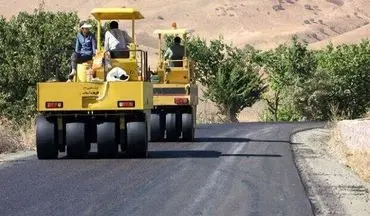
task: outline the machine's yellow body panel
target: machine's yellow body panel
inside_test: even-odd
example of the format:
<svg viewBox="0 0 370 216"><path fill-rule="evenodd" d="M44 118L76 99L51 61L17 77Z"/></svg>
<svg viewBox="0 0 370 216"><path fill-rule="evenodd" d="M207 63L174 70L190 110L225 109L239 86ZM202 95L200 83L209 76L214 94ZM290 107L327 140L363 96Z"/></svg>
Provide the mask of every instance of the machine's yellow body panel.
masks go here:
<svg viewBox="0 0 370 216"><path fill-rule="evenodd" d="M47 83L37 83L37 111L82 111L105 110L148 110L153 108L153 100L152 85L151 83L131 81L132 82L114 82L92 83L87 82L81 83L82 82L63 83L59 82ZM63 108L55 109L46 109L46 102L63 102ZM119 108L117 104L120 101L135 101L135 107Z"/></svg>
<svg viewBox="0 0 370 216"><path fill-rule="evenodd" d="M186 84L190 83L189 70L188 68L178 67L171 67L171 73L170 71L167 75L167 83L170 84ZM160 78L160 83L164 83L164 80L165 74L164 70L159 69L158 71L157 71Z"/></svg>
<svg viewBox="0 0 370 216"><path fill-rule="evenodd" d="M88 76L86 76L89 71L89 68L91 68L93 63L93 61L88 61L88 62L80 64L77 64L77 71L78 71L77 75L76 79L77 78L76 82L87 82L86 77Z"/></svg>

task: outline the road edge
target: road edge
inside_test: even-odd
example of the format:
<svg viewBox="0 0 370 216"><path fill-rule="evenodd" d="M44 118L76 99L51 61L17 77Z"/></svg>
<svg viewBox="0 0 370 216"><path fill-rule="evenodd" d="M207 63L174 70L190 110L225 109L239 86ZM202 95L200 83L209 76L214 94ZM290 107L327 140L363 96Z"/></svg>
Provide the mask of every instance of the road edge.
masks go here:
<svg viewBox="0 0 370 216"><path fill-rule="evenodd" d="M32 159L30 158L36 157L36 151L28 150L30 151L19 151L12 153L1 153L0 156L0 166L5 163L14 161L23 160L28 158Z"/></svg>
<svg viewBox="0 0 370 216"><path fill-rule="evenodd" d="M358 215L370 214L369 210L365 210L369 200L369 185L364 181L352 170L339 162L339 159L333 156L328 150L328 142L330 139L330 134L331 128L324 128L308 129L294 132L290 138L293 160L306 194L310 202L313 214L316 215L353 215L351 214ZM353 188L349 186L349 182L353 182Z"/></svg>

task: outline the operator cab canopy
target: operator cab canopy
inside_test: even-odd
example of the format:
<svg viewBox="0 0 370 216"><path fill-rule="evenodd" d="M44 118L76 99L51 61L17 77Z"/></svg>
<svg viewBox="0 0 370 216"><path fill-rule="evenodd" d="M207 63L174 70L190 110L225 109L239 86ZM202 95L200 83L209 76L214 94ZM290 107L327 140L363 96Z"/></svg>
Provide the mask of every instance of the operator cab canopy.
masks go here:
<svg viewBox="0 0 370 216"><path fill-rule="evenodd" d="M144 19L143 15L140 12L133 8L96 8L91 11L91 13L95 19L100 20L135 20Z"/></svg>
<svg viewBox="0 0 370 216"><path fill-rule="evenodd" d="M145 19L144 18L144 16L137 10L133 8L96 8L91 11L91 14L97 21L99 23L97 27L97 33L98 41L101 41L101 35L100 37L101 27L100 22L103 20L130 20L132 21L131 28L132 26L131 32L131 36L133 41L135 41L135 20ZM96 49L101 50L101 45L99 42Z"/></svg>
<svg viewBox="0 0 370 216"><path fill-rule="evenodd" d="M187 29L184 28L180 29L158 29L154 31L154 34L163 35L183 35L192 33L195 31L192 29Z"/></svg>

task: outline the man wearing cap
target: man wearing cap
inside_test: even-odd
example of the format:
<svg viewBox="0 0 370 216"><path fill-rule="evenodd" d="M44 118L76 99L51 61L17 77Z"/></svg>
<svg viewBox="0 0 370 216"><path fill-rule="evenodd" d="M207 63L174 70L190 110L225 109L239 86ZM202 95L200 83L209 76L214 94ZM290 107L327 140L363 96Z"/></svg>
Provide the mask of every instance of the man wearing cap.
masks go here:
<svg viewBox="0 0 370 216"><path fill-rule="evenodd" d="M78 63L83 63L92 60L93 56L95 56L96 52L96 41L95 37L89 30L92 26L85 21L82 21L79 25L80 29L79 33L77 35L76 41L75 50L71 57L71 61L72 71L69 75L68 79L71 81L76 73Z"/></svg>

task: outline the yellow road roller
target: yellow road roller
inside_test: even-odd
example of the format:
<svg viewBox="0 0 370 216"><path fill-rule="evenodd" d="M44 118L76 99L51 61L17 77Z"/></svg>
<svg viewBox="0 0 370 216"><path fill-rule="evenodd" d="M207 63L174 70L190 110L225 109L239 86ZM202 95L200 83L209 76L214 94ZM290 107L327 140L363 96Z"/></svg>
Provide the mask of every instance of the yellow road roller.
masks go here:
<svg viewBox="0 0 370 216"><path fill-rule="evenodd" d="M150 73L148 69L147 52L139 49L135 39L135 22L144 18L140 12L133 8L94 8L91 13L97 23L97 55L90 61L78 65L76 74L72 82L37 82L37 110L39 114L36 121L36 139L37 155L39 159L57 159L59 152L66 152L68 157L81 158L88 154L91 149L91 143L97 143L97 153L104 157L115 157L120 151L126 152L129 157L146 157L148 152L148 144L150 128L150 113L153 106L153 89L150 79ZM108 53L100 44L101 21L119 20L130 21L132 41L127 49L109 51L111 69L107 68L101 57ZM128 79L122 80L106 79L113 70L120 70L126 73Z"/></svg>
<svg viewBox="0 0 370 216"><path fill-rule="evenodd" d="M187 44L188 40L187 36L193 32L193 30L184 28L178 28L174 22L171 29L158 29L153 32L158 36L159 44L159 60L155 70L151 74L151 80L153 84L153 108L151 114L151 123L150 140L153 142L164 141L164 140L172 142L179 141L181 136L183 141L192 142L194 137L196 122L196 109L198 102L198 87L196 84L194 73L194 65L188 55ZM166 37L174 39L176 44L166 50L163 44Z"/></svg>

